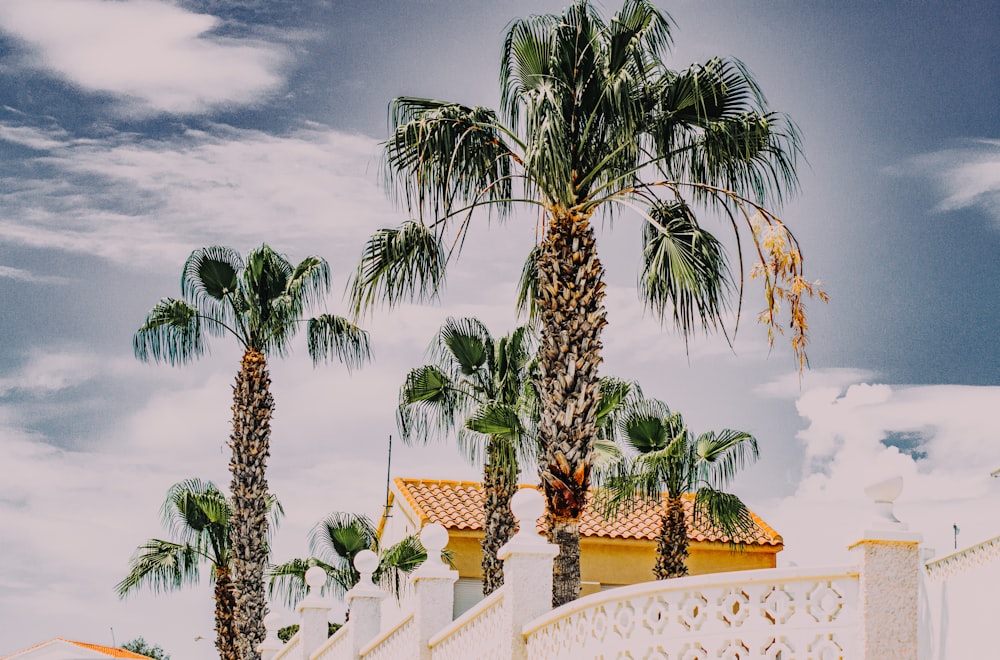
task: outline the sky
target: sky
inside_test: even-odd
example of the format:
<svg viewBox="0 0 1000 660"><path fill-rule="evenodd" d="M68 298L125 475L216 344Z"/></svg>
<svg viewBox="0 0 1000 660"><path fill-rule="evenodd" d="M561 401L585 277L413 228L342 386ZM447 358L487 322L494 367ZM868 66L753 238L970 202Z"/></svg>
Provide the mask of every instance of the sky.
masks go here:
<svg viewBox="0 0 1000 660"><path fill-rule="evenodd" d="M211 589L207 583L168 595L143 593L121 602L113 592L135 547L163 535L158 510L169 485L193 476L227 486L231 386L240 362L235 344L212 339L210 354L183 369L137 362L130 339L158 298L178 295L182 262L198 247L222 243L244 253L265 241L295 261L315 253L331 262L333 293L316 311L346 314L345 286L368 235L407 218L382 189L378 158L390 99L407 94L496 107L499 54L506 24L517 16L561 10L566 0L351 2L332 0L3 0L0 4L0 532L0 656L56 636L109 645L142 636L180 659L213 658ZM832 300L810 305L810 368L800 379L786 341L768 347L765 329L753 322L763 297L751 286L733 348L718 336L696 336L689 345L644 312L635 292L640 219L623 215L599 227L598 242L608 281L604 373L631 379L684 415L694 432L736 427L757 436L762 458L735 482L733 489L786 539L782 564L837 564L872 516L863 485L892 473L906 479L896 514L941 554L962 547L1000 533L998 432L993 413L1000 407L1000 122L1000 70L995 59L1000 6L990 0L959 2L677 1L659 4L676 22L673 69L717 55L740 57L755 75L773 107L792 116L804 137L800 193L778 211L802 243L808 277L821 280ZM500 225L477 222L438 302L377 311L360 322L371 334L375 361L352 374L338 364L312 367L301 336L289 357L271 362L272 389L276 402L268 480L287 511L272 544L275 561L306 555L307 530L331 510L378 515L385 496L387 448L399 386L445 318L475 315L499 334L515 327L515 282L534 237L534 215L527 211ZM391 476L476 479L478 472L446 443L407 448L395 442ZM619 6L598 2L607 16Z"/></svg>

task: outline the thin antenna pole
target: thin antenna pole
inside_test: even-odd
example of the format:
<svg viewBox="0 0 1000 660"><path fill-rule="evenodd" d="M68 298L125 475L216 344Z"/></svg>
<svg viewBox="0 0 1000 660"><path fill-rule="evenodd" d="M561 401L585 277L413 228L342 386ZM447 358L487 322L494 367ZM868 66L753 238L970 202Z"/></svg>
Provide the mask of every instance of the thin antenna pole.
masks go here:
<svg viewBox="0 0 1000 660"><path fill-rule="evenodd" d="M392 435L390 433L388 440L387 468L386 487L386 496L384 508L384 518L389 518L391 505L390 503L391 469Z"/></svg>
<svg viewBox="0 0 1000 660"><path fill-rule="evenodd" d="M115 638L113 627L109 627L110 629L112 640L112 646L113 648L117 648L117 644Z"/></svg>

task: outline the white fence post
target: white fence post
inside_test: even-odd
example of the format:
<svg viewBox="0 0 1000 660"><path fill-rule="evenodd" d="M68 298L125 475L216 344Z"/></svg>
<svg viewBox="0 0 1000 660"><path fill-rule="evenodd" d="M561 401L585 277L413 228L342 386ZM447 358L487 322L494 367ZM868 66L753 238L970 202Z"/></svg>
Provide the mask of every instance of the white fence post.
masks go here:
<svg viewBox="0 0 1000 660"><path fill-rule="evenodd" d="M420 540L427 553L427 559L411 576L415 592L414 624L417 632L418 653L412 657L421 660L431 660L431 651L427 641L451 622L454 602L454 585L458 578L458 572L449 568L441 559L441 553L448 541L448 532L442 525L432 523L424 526L420 534Z"/></svg>
<svg viewBox="0 0 1000 660"><path fill-rule="evenodd" d="M309 588L309 594L299 602L297 609L300 614L300 647L302 660L309 660L311 655L325 643L328 637L329 613L333 604L327 599L320 596L320 591L328 578L324 569L315 565L306 571L305 580Z"/></svg>
<svg viewBox="0 0 1000 660"><path fill-rule="evenodd" d="M354 564L361 575L359 582L345 596L348 606L349 620L347 624L352 658L357 658L361 649L379 634L381 626L381 601L388 595L373 583L373 575L379 564L378 556L370 550L363 550L355 557Z"/></svg>
<svg viewBox="0 0 1000 660"><path fill-rule="evenodd" d="M498 558L504 561L504 588L506 592L504 606L510 626L510 657L514 660L527 659L527 650L522 631L527 623L551 609L553 577L553 560L559 550L557 545L551 544L536 531L536 521L544 513L545 505L542 495L535 489L521 489L512 498L511 509L520 526L519 532L498 550Z"/></svg>
<svg viewBox="0 0 1000 660"><path fill-rule="evenodd" d="M282 649L284 644L277 636L277 632L280 627L280 621L281 617L277 612L272 612L265 616L264 621L266 632L266 637L258 648L262 660L270 660Z"/></svg>
<svg viewBox="0 0 1000 660"><path fill-rule="evenodd" d="M918 657L919 636L918 627L919 583L920 561L918 548L922 535L908 531L908 526L896 519L891 506L902 490L902 477L894 477L871 485L864 490L875 502L877 517L870 529L864 530L863 539L849 547L857 555L860 564L859 599L862 657L866 660L912 660Z"/></svg>

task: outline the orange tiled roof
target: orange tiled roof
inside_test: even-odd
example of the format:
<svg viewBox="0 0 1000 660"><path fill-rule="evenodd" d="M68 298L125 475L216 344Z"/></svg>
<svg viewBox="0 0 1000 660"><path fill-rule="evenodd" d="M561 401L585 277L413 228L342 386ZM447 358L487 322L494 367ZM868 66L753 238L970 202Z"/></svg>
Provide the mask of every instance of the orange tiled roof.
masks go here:
<svg viewBox="0 0 1000 660"><path fill-rule="evenodd" d="M445 480L424 480L396 478L395 484L399 492L422 523L435 522L453 530L483 530L481 485L476 482ZM661 508L647 504L641 504L631 511L622 511L615 520L607 520L589 504L581 516L580 531L582 536L595 537L654 540L659 529ZM693 495L687 494L683 498L689 540L728 543L732 540L758 546L783 546L782 537L755 514L751 513L754 523L751 533L732 539L703 518L693 525ZM532 488L535 486L522 484L520 488ZM538 524L539 533L544 528Z"/></svg>
<svg viewBox="0 0 1000 660"><path fill-rule="evenodd" d="M149 660L148 656L144 656L124 649L92 644L59 638L55 638L51 640L37 644L0 659L3 660L12 659L29 651L55 642L63 642L98 652L113 658L119 658Z"/></svg>

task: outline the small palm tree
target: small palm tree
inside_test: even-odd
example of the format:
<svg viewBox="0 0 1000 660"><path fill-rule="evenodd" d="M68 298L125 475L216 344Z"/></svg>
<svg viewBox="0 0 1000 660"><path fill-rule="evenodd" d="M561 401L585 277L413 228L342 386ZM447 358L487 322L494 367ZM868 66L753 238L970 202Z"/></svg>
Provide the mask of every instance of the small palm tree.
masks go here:
<svg viewBox="0 0 1000 660"><path fill-rule="evenodd" d="M704 517L732 540L754 527L748 508L737 496L725 491L735 474L759 456L755 438L746 432L726 429L720 432L708 432L693 438L679 413L672 413L664 402L654 399L644 399L622 413L619 423L619 438L625 449L624 458L609 469L601 496L607 515L615 515L622 506L634 506L639 500L662 507L661 526L657 539L657 556L654 573L657 580L687 575L688 537L682 495L694 493L694 517Z"/></svg>
<svg viewBox="0 0 1000 660"><path fill-rule="evenodd" d="M497 552L514 533L516 522L510 509L510 500L518 489L519 459L533 456L537 450L536 422L538 415L538 401L532 379L534 368L534 337L529 326L520 326L507 336L495 339L483 323L475 318L449 319L439 331L429 351L432 363L410 370L401 389L398 419L403 439L408 442L423 441L455 432L459 446L472 462L483 464L483 507L484 535L482 546L483 594L488 595L503 584L503 562L497 558Z"/></svg>
<svg viewBox="0 0 1000 660"><path fill-rule="evenodd" d="M211 580L214 584L216 645L222 660L238 659L234 621L235 601L231 576L230 525L232 508L230 503L214 483L189 478L170 487L161 510L163 524L174 540L151 539L137 549L130 562L130 572L115 588L122 599L145 586L156 592L176 589L200 582L200 564L207 563L211 568ZM280 505L273 497L268 497L268 505L272 526L283 512Z"/></svg>
<svg viewBox="0 0 1000 660"><path fill-rule="evenodd" d="M302 323L304 309L329 290L329 267L325 260L311 255L296 266L265 244L249 253L245 262L233 249L216 246L197 249L187 258L181 280L182 299L163 298L149 313L143 326L135 334L133 344L137 358L183 365L206 352L206 336L232 336L245 351L233 391L231 448L232 510L230 525L233 580L236 600L235 623L241 660L258 660L257 648L266 636L263 624L266 606L263 578L267 562L267 494L266 463L270 449L270 421L274 407L267 364L268 356L283 356ZM335 356L350 369L370 359L367 333L340 316L322 315L307 321L308 349L314 363Z"/></svg>
<svg viewBox="0 0 1000 660"><path fill-rule="evenodd" d="M287 606L293 607L307 594L308 588L305 579L306 570L314 566L322 567L328 575L324 591L342 596L359 582L360 574L354 565L354 560L363 550L373 550L379 557L379 565L372 578L398 597L403 583L403 575L410 573L426 560L426 553L417 536L412 535L387 548L380 547L376 528L367 516L334 511L315 525L310 532L308 540L309 550L312 556L306 559L296 558L270 568L268 572L270 578L269 591L271 598L280 597Z"/></svg>
<svg viewBox="0 0 1000 660"><path fill-rule="evenodd" d="M606 324L604 270L597 253L594 218L631 208L643 226L639 294L658 318L672 320L686 340L695 330L721 327L734 287L721 244L696 219L695 207L715 210L736 233L740 266L745 243L761 261L753 273L763 279L769 335L780 329L777 306L787 304L791 319L793 348L803 368L807 328L804 301L815 289L803 276L801 254L794 236L764 204L778 203L796 184L797 131L787 117L770 111L755 81L739 60L716 58L675 72L664 64L671 42L671 20L649 0L630 0L607 22L587 0L577 0L560 15L537 15L511 22L503 47L500 67L501 111L424 98L400 97L392 103L384 161L387 180L412 217L397 228L379 230L368 240L352 284L352 299L356 314L375 304L436 297L445 279L445 268L462 246L475 211L484 209L503 218L521 203L535 206L541 242L528 270L535 275L531 296L540 318L539 378L541 455L539 469L555 540L561 547L554 566L554 605L576 598L580 590L579 519L587 500L596 427L603 328Z"/></svg>

